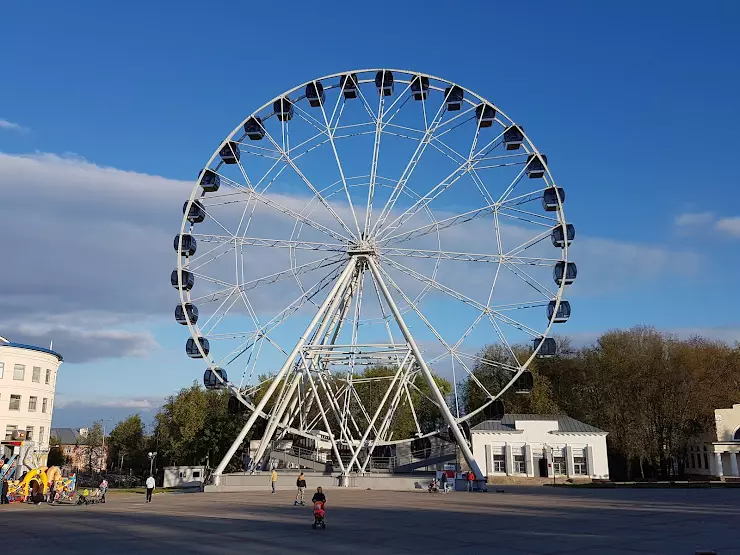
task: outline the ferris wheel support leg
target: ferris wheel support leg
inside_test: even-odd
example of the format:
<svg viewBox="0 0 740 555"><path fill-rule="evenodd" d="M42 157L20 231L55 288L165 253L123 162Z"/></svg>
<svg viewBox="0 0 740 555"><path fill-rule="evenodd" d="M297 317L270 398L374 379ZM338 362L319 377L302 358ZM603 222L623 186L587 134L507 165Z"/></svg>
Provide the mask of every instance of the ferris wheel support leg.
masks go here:
<svg viewBox="0 0 740 555"><path fill-rule="evenodd" d="M376 262L372 257L366 256L366 260L375 280L378 284L399 327L414 355L433 395L439 405L445 420L453 432L455 439L477 480L485 479L474 457L470 448L435 381L427 365L422 356L421 352L405 322L383 279Z"/></svg>
<svg viewBox="0 0 740 555"><path fill-rule="evenodd" d="M261 460L273 437L275 432L295 394L300 381L297 368L296 373L287 393L281 400L280 404L274 410L265 433L260 443L260 447L255 458L256 462ZM342 280L342 287L331 295L329 306L324 308L322 320L314 337L314 341L319 338L325 338L330 325L336 325L339 314L338 308L341 301L345 298L345 294L352 280L353 273L351 272ZM311 366L315 365L315 355L302 353L301 360L305 362L304 366L308 372ZM348 264L348 266L356 266L356 264ZM304 342L304 349L308 342Z"/></svg>
<svg viewBox="0 0 740 555"><path fill-rule="evenodd" d="M254 459L255 462L260 462L272 440L278 425L281 421L286 410L293 397L299 381L298 375L295 375L288 389L287 394L283 396L279 403L274 409L269 419L268 425L260 442L260 445Z"/></svg>
<svg viewBox="0 0 740 555"><path fill-rule="evenodd" d="M355 268L356 262L353 257L340 275L320 308L290 354L264 395L213 474L213 485L219 485L221 475L236 451L242 443L256 420L264 408L280 382L292 367L298 355L311 335L316 325L325 314L327 309L333 302L337 296L337 292L343 287Z"/></svg>

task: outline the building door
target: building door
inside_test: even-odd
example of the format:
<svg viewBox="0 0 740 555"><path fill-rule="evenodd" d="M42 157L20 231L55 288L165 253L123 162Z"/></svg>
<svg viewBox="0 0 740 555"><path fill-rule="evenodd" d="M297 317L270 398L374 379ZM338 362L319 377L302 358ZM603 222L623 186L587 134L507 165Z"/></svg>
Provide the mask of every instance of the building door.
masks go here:
<svg viewBox="0 0 740 555"><path fill-rule="evenodd" d="M547 459L545 458L540 458L538 459L539 463L539 476L542 477L547 478L548 476L548 466Z"/></svg>

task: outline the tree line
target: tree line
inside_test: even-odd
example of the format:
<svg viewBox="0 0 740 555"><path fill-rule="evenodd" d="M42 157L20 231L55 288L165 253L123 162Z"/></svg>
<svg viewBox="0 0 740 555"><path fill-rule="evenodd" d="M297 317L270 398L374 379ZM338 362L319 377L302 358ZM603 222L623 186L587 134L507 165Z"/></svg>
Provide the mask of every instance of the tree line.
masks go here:
<svg viewBox="0 0 740 555"><path fill-rule="evenodd" d="M593 345L574 349L569 340L556 338L558 348L554 357L533 360L530 369L535 377L532 394L524 395L509 391L503 396L507 413L565 414L606 431L612 480L675 476L683 474L691 443L715 432L714 408L727 408L740 401L740 343L731 346L723 342L697 337L683 340L650 327L637 326L627 330L610 331L601 335ZM503 370L492 364L477 364L472 372L485 385L497 386L505 377ZM467 410L477 407L479 391L467 380L459 386ZM484 348L479 357L493 361L504 361L507 353L497 344ZM525 348L517 347L521 355L527 355Z"/></svg>
<svg viewBox="0 0 740 555"><path fill-rule="evenodd" d="M507 413L565 414L608 432L610 472L613 479L649 478L683 473L690 443L702 434L714 431L714 408L728 407L740 401L740 346L698 337L684 340L643 326L603 333L593 345L577 348L566 338L558 338L555 357L533 360L529 368L535 378L531 394L517 394L513 388L503 395ZM167 398L156 415L148 435L139 415L132 415L118 424L107 439L108 468L147 475L149 451L157 451L157 466L215 464L220 461L246 420L246 413L229 411L229 392L206 389L196 383ZM511 378L511 372L495 364L480 362L471 369L472 376L456 384L456 392L449 381L437 375L434 379L446 397L457 393L461 412L471 412L486 399L480 384L493 393ZM419 378L413 400L418 423L423 432L444 428L440 413L425 397L426 384ZM361 381L354 386L371 415L381 400L391 380ZM402 402L397 408L391 430L393 437L412 437L417 430L410 408ZM492 343L480 351L478 359L511 364L511 350ZM242 450L247 448L250 437L259 438L265 429L261 418L226 471L242 470ZM393 376L395 369L381 366L366 369L360 378ZM530 346L513 346L519 361L529 356ZM482 412L471 419L473 425L486 417ZM330 417L331 429L338 435L338 423ZM338 381L326 384L337 392ZM308 417L317 416L315 402ZM271 399L265 410L269 410L275 401Z"/></svg>

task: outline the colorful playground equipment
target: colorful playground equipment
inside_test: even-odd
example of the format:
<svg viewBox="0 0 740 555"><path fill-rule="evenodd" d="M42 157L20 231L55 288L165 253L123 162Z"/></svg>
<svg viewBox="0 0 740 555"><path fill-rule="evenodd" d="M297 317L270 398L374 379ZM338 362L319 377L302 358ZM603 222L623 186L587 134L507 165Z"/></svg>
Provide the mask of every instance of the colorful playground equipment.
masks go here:
<svg viewBox="0 0 740 555"><path fill-rule="evenodd" d="M43 501L45 496L51 495L50 484L54 484L55 502L76 502L76 474L69 477L63 477L58 466L35 468L25 474L21 480L8 480L8 498L10 502L24 502L30 500L37 502Z"/></svg>
<svg viewBox="0 0 740 555"><path fill-rule="evenodd" d="M76 502L76 474L69 477L63 477L59 468L55 466L49 467L40 464L42 459L45 460L45 453L38 451L35 442L19 438L0 442L0 447L12 452L0 471L0 480L8 479L8 501L13 502L23 502L31 500L37 503L43 501L51 494L50 485L54 486L55 501Z"/></svg>

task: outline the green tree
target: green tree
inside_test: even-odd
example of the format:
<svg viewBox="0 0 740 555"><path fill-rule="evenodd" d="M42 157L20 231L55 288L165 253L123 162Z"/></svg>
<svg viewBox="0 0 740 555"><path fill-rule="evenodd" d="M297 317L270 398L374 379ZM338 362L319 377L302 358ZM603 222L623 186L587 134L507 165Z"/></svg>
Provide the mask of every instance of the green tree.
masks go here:
<svg viewBox="0 0 740 555"><path fill-rule="evenodd" d="M220 390L210 391L195 383L191 387L183 389L175 395L169 397L155 417L155 427L150 448L157 451L160 464L185 465L203 464L208 458L212 461L218 461L227 451L243 424L243 417L229 414L228 409L229 392ZM240 463L234 459L226 470L235 470Z"/></svg>
<svg viewBox="0 0 740 555"><path fill-rule="evenodd" d="M86 428L84 435L81 434L78 440L77 445L84 448L85 458L85 471L91 474L98 472L102 467L104 455L103 449L104 439L103 424L99 421L93 423L90 427Z"/></svg>
<svg viewBox="0 0 740 555"><path fill-rule="evenodd" d="M140 415L136 414L129 416L120 422L112 429L107 443L109 462L109 469L118 467L121 473L125 467L131 469L138 474L148 467L147 456L147 447L145 435L145 427Z"/></svg>
<svg viewBox="0 0 740 555"><path fill-rule="evenodd" d="M49 441L49 454L47 460L47 466L62 466L66 465L68 461L68 457L65 456L60 445L59 439L54 436L50 436Z"/></svg>
<svg viewBox="0 0 740 555"><path fill-rule="evenodd" d="M488 400L488 394L497 395L513 378L515 369L531 357L531 349L525 346L515 345L510 349L500 344L491 344L486 346L478 353L476 362L469 376L459 385L459 392L466 413L473 412ZM548 377L540 372L536 359L528 367L534 378L533 390L528 394L517 393L515 387L510 387L501 398L504 402L507 413L528 414L556 414L561 412L553 394L552 385ZM485 415L480 413L473 420L477 422L485 420Z"/></svg>

